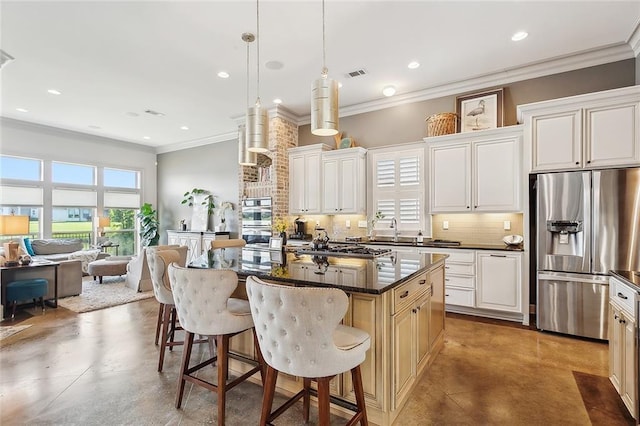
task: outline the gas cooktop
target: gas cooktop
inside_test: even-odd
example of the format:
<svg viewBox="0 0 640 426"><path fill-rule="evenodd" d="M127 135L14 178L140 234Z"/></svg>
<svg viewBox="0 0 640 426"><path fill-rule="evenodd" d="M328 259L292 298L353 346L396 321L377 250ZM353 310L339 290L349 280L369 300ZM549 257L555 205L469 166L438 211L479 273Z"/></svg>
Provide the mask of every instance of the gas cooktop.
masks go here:
<svg viewBox="0 0 640 426"><path fill-rule="evenodd" d="M389 249L375 249L357 245L350 244L346 245L332 246L326 249L303 248L296 251L296 253L301 254L313 255L330 256L357 257L358 258L373 258L393 252Z"/></svg>

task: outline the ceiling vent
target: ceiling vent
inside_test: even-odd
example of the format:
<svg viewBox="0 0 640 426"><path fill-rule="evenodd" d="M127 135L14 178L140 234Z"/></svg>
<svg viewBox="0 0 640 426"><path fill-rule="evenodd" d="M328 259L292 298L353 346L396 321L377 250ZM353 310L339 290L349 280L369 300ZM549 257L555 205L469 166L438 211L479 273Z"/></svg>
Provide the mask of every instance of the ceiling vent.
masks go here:
<svg viewBox="0 0 640 426"><path fill-rule="evenodd" d="M14 60L14 57L13 57L6 52L2 50L0 50L0 69L4 66L8 64L10 62Z"/></svg>
<svg viewBox="0 0 640 426"><path fill-rule="evenodd" d="M365 75L367 74L366 70L362 69L358 69L358 70L353 71L346 74L348 78L353 78Z"/></svg>
<svg viewBox="0 0 640 426"><path fill-rule="evenodd" d="M165 116L165 114L160 112L148 109L144 111L146 112L145 113L156 116Z"/></svg>

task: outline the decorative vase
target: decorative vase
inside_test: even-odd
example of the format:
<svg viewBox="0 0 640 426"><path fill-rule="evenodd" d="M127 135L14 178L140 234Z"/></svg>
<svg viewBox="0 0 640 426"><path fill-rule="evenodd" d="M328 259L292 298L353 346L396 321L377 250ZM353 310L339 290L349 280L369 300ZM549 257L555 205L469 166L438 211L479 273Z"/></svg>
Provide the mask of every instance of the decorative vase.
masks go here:
<svg viewBox="0 0 640 426"><path fill-rule="evenodd" d="M208 194L193 194L193 201L192 211L191 230L194 231L206 231L208 227L208 216L209 218L207 203Z"/></svg>

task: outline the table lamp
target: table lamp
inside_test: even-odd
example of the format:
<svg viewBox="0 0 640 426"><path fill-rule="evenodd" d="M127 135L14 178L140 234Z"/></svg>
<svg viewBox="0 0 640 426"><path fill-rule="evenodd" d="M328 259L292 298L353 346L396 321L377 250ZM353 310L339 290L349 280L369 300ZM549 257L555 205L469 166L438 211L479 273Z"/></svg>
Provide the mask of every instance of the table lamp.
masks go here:
<svg viewBox="0 0 640 426"><path fill-rule="evenodd" d="M0 218L0 235L16 236L17 235L29 235L29 216L25 215L2 215ZM5 258L7 259L4 266L16 266L18 263L18 255L19 243L14 241L10 241L3 244L5 251Z"/></svg>
<svg viewBox="0 0 640 426"><path fill-rule="evenodd" d="M104 228L109 227L110 225L110 218L108 217L98 217L98 228L99 236L104 236Z"/></svg>

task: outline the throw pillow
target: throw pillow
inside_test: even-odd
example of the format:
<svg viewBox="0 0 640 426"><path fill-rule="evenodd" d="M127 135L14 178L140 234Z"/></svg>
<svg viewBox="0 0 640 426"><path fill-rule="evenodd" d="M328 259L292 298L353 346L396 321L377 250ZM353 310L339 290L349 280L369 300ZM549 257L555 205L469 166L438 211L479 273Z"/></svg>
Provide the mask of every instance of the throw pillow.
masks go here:
<svg viewBox="0 0 640 426"><path fill-rule="evenodd" d="M30 256L34 256L35 254L33 250L33 249L30 238L26 238L25 236L24 241L24 243L26 251Z"/></svg>

